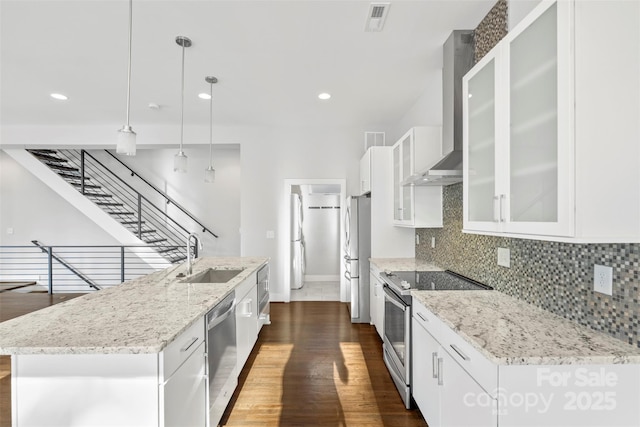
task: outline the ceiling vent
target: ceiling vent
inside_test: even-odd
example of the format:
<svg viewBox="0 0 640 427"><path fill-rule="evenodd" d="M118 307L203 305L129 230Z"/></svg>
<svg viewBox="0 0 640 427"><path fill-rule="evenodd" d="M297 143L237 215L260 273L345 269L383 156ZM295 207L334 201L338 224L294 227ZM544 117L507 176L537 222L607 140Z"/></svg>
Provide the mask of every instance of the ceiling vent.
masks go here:
<svg viewBox="0 0 640 427"><path fill-rule="evenodd" d="M378 32L382 31L390 5L390 3L371 3L365 27L365 31L370 32Z"/></svg>
<svg viewBox="0 0 640 427"><path fill-rule="evenodd" d="M373 146L385 146L385 132L370 132L366 131L364 134L364 149L365 151L369 148Z"/></svg>

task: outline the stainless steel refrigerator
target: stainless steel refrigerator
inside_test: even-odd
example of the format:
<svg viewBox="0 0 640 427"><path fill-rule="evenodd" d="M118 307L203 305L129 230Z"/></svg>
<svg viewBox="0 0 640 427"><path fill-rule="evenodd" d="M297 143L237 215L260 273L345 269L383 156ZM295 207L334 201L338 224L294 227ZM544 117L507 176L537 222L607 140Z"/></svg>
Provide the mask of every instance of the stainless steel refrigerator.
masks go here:
<svg viewBox="0 0 640 427"><path fill-rule="evenodd" d="M345 218L345 246L344 250L345 276L350 285L350 301L349 305L352 323L370 323L369 298L369 289L371 242L371 199L367 196L351 196L347 198Z"/></svg>
<svg viewBox="0 0 640 427"><path fill-rule="evenodd" d="M302 212L302 203L300 195L294 193L291 196L291 241L290 247L291 255L290 278L290 289L298 289L302 288L305 268L305 252L302 228L303 215Z"/></svg>

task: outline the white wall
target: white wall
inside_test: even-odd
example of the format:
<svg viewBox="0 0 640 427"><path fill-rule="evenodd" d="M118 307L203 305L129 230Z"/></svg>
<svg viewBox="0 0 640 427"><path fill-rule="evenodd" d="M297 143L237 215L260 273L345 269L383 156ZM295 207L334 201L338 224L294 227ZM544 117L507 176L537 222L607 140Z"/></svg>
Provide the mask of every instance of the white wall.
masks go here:
<svg viewBox="0 0 640 427"><path fill-rule="evenodd" d="M55 192L5 153L0 150L0 245L7 245L31 246L31 240L38 240L45 244L52 245L118 245L117 241ZM7 232L8 228L13 228L13 235Z"/></svg>
<svg viewBox="0 0 640 427"><path fill-rule="evenodd" d="M534 8L539 4L541 0L509 0L508 5L508 20L509 32Z"/></svg>

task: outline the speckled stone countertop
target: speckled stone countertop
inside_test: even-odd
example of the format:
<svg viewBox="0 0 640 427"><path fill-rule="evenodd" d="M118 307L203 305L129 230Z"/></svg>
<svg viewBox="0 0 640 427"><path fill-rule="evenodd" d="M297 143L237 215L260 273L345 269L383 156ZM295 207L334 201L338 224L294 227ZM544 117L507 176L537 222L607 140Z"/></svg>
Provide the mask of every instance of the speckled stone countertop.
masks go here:
<svg viewBox="0 0 640 427"><path fill-rule="evenodd" d="M186 270L184 264L153 273L114 287L80 297L13 319L0 323L0 354L119 354L158 353L199 318L203 316L238 285L268 262L268 258L254 257L213 257L197 259L193 265L193 275L210 267L220 269L244 269L241 273L226 283L216 284L180 283L183 278L175 277Z"/></svg>
<svg viewBox="0 0 640 427"><path fill-rule="evenodd" d="M370 261L379 271L413 271L415 270L420 271L442 271L443 269L425 261L417 260L414 258L371 258Z"/></svg>
<svg viewBox="0 0 640 427"><path fill-rule="evenodd" d="M423 304L447 325L456 331L459 335L493 362L500 365L514 365L609 364L640 363L640 349L608 335L593 330L497 291L412 291L412 296Z"/></svg>

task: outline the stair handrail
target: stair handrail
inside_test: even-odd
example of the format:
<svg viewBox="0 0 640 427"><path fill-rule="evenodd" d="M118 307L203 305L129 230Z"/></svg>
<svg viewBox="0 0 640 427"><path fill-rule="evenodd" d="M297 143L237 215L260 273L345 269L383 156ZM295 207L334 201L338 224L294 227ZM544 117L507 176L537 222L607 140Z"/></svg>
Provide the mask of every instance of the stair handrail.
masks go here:
<svg viewBox="0 0 640 427"><path fill-rule="evenodd" d="M46 246L35 240L30 241L36 246L42 250L42 252L47 253L51 259L55 259L59 263L70 271L86 283L92 288L96 290L101 290L102 288L93 281L80 272L75 269L65 261L61 258L53 254L53 250L51 246ZM52 285L52 278L50 274L49 279L49 289Z"/></svg>
<svg viewBox="0 0 640 427"><path fill-rule="evenodd" d="M82 181L81 193L84 194L84 177L86 176L85 169L86 171L84 158L87 156L118 180L122 184L123 184L132 192L137 196L138 202L138 237L140 238L142 214L141 205L142 200L146 201L146 202L163 216L169 219L179 227L186 234L191 233L184 226L175 220L138 191L96 158L85 150L80 150L81 154L81 166L80 170ZM210 231L209 232L216 237L219 237Z"/></svg>
<svg viewBox="0 0 640 427"><path fill-rule="evenodd" d="M123 166L130 172L132 177L137 176L141 180L149 187L155 191L163 197L168 203L172 204L190 218L197 224L202 228L202 232L208 232L216 238L220 237L214 233L210 230L200 221L173 199L164 192L156 187L135 171L123 162L116 156L108 150L103 150L110 156ZM102 165L96 158L89 153L87 153L88 155L99 163L106 168L106 166ZM138 192L134 189L133 189L136 193ZM132 187L127 184L130 188Z"/></svg>

